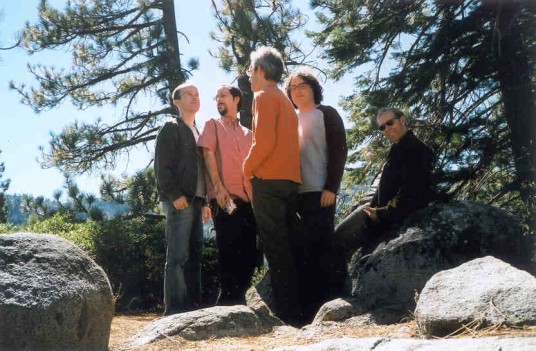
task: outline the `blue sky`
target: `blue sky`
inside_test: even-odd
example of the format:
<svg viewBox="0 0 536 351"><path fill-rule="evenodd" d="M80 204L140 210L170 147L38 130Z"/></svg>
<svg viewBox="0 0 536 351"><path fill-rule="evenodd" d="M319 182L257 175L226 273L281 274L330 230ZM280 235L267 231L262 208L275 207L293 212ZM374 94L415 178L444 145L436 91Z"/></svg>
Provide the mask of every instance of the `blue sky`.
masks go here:
<svg viewBox="0 0 536 351"><path fill-rule="evenodd" d="M98 117L115 119L121 112L121 107L93 109L81 111L75 109L67 103L56 109L36 114L27 106L20 103L20 96L14 91L8 88L9 81L24 82L28 85L35 85L26 69L27 62L47 64L52 61L57 67L68 66L71 53L63 51L40 53L31 57L22 50L0 51L0 105L3 111L0 115L0 162L4 162L6 169L2 179L12 179L8 194L28 194L51 197L54 190L61 188L63 184L62 173L56 169L42 169L37 160L40 154L38 146L47 146L50 139L50 132L59 133L63 126L76 120L89 122ZM184 56L184 62L191 57L197 57L200 62L200 68L194 72L193 80L200 90L201 108L196 120L201 127L208 118L217 116L214 102L212 98L220 85L231 83L234 77L226 74L218 66L218 62L208 54L208 50L217 46L209 37L210 30L216 30L216 24L211 15L210 0L183 1L175 0L175 7L178 26L178 30L184 33L189 39L180 38L180 49ZM21 30L26 21L34 22L37 17L37 6L40 0L26 0L24 1L4 1L0 6L3 16L0 22L0 45L5 48L15 43L15 33ZM113 173L117 175L132 174L137 170L146 166L152 158L153 146L149 144L148 148L138 148L131 153L129 159L120 161ZM346 77L338 82L325 82L324 103L337 107L340 96L349 94L352 90L352 77ZM99 174L78 176L76 180L81 190L97 194L100 181ZM314 17L308 9L308 0L294 0L293 5L310 15L310 21L314 22ZM63 9L65 0L53 0L49 3ZM339 107L338 110L346 120L346 113Z"/></svg>

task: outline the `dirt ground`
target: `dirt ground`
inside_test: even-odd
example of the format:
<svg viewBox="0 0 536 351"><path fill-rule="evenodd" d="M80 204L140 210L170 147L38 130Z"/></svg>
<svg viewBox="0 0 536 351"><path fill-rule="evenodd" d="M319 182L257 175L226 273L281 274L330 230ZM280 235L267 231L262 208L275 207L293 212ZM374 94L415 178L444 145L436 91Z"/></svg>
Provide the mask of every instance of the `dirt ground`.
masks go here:
<svg viewBox="0 0 536 351"><path fill-rule="evenodd" d="M111 334L109 347L110 351L124 351L128 350L145 351L175 350L188 351L263 351L284 346L313 344L326 339L345 337L354 337L358 338L379 337L418 338L420 334L414 321L399 324L379 326L374 325L359 327L344 327L340 326L327 328L319 334L311 335L303 331L298 334L298 330L290 327L277 328L272 333L256 337L226 338L197 341L189 341L179 337L173 337L158 341L149 345L133 347L129 345L130 338L139 332L151 321L159 316L155 314L142 314L138 315L117 315L112 322ZM529 327L514 329L501 326L493 326L482 330L476 331L469 326L455 337L477 337L500 336L506 337L523 336L536 336L536 327Z"/></svg>

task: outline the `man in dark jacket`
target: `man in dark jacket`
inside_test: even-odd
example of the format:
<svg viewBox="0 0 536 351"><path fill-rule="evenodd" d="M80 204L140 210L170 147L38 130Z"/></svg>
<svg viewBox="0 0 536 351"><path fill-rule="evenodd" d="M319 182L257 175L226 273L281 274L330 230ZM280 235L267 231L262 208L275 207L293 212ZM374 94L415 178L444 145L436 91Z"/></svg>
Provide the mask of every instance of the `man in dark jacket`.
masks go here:
<svg viewBox="0 0 536 351"><path fill-rule="evenodd" d="M342 222L335 228L335 240L342 245L347 256L352 254L357 248L361 247L363 256L372 252L380 242L385 240L389 230L400 225L403 220L410 214L426 206L431 198L431 175L434 159L432 150L412 133L406 124L406 118L403 112L396 108L382 108L377 115L377 121L379 128L388 139L393 143L380 174L373 182L373 196L371 200L358 207Z"/></svg>
<svg viewBox="0 0 536 351"><path fill-rule="evenodd" d="M197 308L201 305L201 263L203 244L203 225L210 217L210 210L207 203L204 179L204 166L203 159L197 151L196 142L199 137L199 133L195 125L195 116L200 106L198 89L193 85L185 82L173 91L173 103L180 112L180 116L174 116L161 127L157 135L154 166L159 197L166 214L167 225L166 230L167 247L164 286L165 315L172 314Z"/></svg>

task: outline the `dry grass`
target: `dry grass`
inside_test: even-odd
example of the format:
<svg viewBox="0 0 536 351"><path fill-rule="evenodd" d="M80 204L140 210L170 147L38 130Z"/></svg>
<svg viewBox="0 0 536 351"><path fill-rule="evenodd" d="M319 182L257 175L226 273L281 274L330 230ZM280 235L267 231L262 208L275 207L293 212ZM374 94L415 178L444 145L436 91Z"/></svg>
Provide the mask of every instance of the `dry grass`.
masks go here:
<svg viewBox="0 0 536 351"><path fill-rule="evenodd" d="M208 351L212 350L225 351L263 351L284 346L313 344L326 339L345 337L365 338L370 337L411 338L417 338L421 337L415 322L411 321L404 323L389 325L360 325L327 323L321 327L307 327L301 330L289 327L276 328L272 333L256 337L224 338L199 341L189 341L179 337L170 337L148 345L132 347L128 345L130 338L143 329L149 322L159 316L155 314L144 314L134 316L119 315L113 318L110 342L110 351L124 351L128 350L143 351L177 350L186 351ZM513 329L500 325L491 326L483 329L475 329L476 324L467 326L453 337L470 337L474 338L496 336L507 337L530 336L536 336L536 327L529 327Z"/></svg>

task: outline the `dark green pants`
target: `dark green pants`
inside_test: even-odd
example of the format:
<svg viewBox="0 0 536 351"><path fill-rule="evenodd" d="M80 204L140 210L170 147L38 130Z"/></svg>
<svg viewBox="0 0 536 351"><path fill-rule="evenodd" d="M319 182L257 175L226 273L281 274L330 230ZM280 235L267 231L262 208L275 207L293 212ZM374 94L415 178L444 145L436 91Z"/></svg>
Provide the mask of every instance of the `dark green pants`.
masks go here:
<svg viewBox="0 0 536 351"><path fill-rule="evenodd" d="M253 207L259 235L261 239L264 252L269 265L270 277L276 308L275 314L288 324L300 323L302 319L299 295L299 285L296 264L291 248L291 240L297 228L297 204L298 184L288 180L270 180L254 178L251 180L253 195Z"/></svg>

